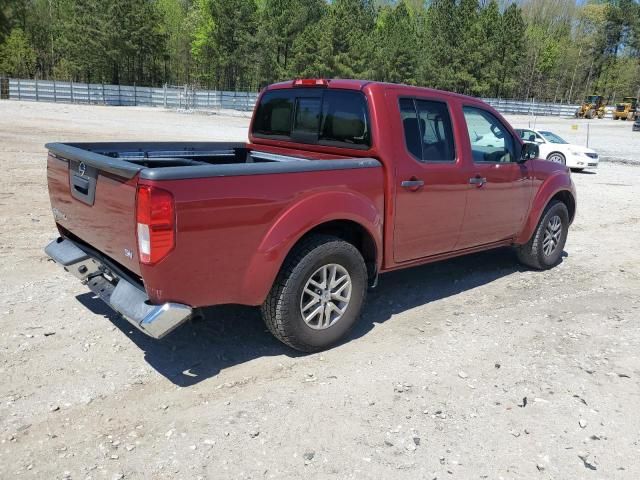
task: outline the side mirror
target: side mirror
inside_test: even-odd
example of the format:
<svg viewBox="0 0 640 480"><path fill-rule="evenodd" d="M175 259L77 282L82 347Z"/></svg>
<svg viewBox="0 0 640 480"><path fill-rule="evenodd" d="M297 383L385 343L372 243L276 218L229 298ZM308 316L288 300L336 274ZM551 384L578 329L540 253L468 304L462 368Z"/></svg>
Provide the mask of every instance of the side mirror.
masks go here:
<svg viewBox="0 0 640 480"><path fill-rule="evenodd" d="M534 143L523 143L519 163L523 163L531 159L539 157L539 146Z"/></svg>

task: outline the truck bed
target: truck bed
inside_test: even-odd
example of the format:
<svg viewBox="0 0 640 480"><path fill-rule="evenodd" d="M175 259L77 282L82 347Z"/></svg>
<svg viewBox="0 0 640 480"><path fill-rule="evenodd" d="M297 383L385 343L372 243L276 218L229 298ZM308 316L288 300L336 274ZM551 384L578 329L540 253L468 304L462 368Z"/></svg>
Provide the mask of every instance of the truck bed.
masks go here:
<svg viewBox="0 0 640 480"><path fill-rule="evenodd" d="M140 174L140 178L152 180L174 180L179 179L262 174L353 168L354 161L365 164L378 161L371 159L350 159L336 156L330 164L318 163L307 157L276 154L251 148L246 143L216 142L99 142L97 143L50 143L45 145L51 155L59 159L81 163L89 167L128 179Z"/></svg>
<svg viewBox="0 0 640 480"><path fill-rule="evenodd" d="M349 158L325 155L320 159L307 158L314 153L291 150L285 154L244 143L212 142L110 142L106 143L48 143L48 182L52 209L61 236L106 257L100 261L109 262L143 286L152 302L176 301L194 306L222 303L255 303L264 292L255 292L244 285L248 276L256 276L252 270L256 255L263 255L273 262L271 252L260 252L260 243L294 207L298 207L305 199L354 195L368 197L382 213L382 171L380 162L371 158ZM151 266L140 263L136 234L136 193L139 185L151 185L170 192L175 201L176 231L176 248L159 263Z"/></svg>

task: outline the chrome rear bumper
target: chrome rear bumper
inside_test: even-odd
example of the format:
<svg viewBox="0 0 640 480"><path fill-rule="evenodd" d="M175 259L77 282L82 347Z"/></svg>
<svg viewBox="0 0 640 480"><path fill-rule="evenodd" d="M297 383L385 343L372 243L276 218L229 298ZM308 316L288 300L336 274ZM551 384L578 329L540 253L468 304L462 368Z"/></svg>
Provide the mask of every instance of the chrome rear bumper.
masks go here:
<svg viewBox="0 0 640 480"><path fill-rule="evenodd" d="M192 308L186 305L178 303L165 303L161 305L150 305L146 292L136 285L119 276L111 269L99 260L91 256L69 239L59 238L50 243L45 249L45 253L57 263L88 286L90 290L142 332L154 338L159 339L166 335L186 321L192 315Z"/></svg>

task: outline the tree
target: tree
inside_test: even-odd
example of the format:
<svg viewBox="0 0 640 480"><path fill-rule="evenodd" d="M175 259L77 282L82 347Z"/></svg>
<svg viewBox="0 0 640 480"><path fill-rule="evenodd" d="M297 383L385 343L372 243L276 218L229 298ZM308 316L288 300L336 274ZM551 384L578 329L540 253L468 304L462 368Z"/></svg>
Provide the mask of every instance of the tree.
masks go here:
<svg viewBox="0 0 640 480"><path fill-rule="evenodd" d="M456 58L456 51L455 46L458 40L457 18L457 8L455 0L433 0L428 8L426 26L424 33L421 37L420 51L424 53L424 60L421 67L420 84L446 90L454 90L456 86L456 63L461 63Z"/></svg>
<svg viewBox="0 0 640 480"><path fill-rule="evenodd" d="M517 4L511 3L507 8L502 15L498 33L496 54L498 58L498 76L493 86L493 95L497 97L514 95L513 94L518 84L518 74L520 70L521 59L524 46L524 36L525 26L521 11Z"/></svg>
<svg viewBox="0 0 640 480"><path fill-rule="evenodd" d="M9 75L23 78L32 76L35 72L37 59L35 50L32 48L25 33L19 28L14 28L6 40L0 47L0 72L4 72Z"/></svg>
<svg viewBox="0 0 640 480"><path fill-rule="evenodd" d="M191 55L194 61L195 71L195 78L198 83L209 86L213 84L214 80L214 68L216 53L216 47L213 41L213 34L215 26L212 14L213 8L210 0L196 0L192 6L188 14L188 23L192 25L191 34Z"/></svg>
<svg viewBox="0 0 640 480"><path fill-rule="evenodd" d="M587 93L599 93L612 99L637 94L640 82L640 3L636 0L421 0L0 0L0 49L6 59L26 58L19 70L23 75L84 81L156 85L166 82L229 89L255 89L265 84L291 78L312 76L372 79L428 86L472 95L543 99L553 101L575 101Z"/></svg>
<svg viewBox="0 0 640 480"><path fill-rule="evenodd" d="M379 12L374 39L376 44L375 55L375 67L374 78L384 81L399 83L417 84L417 57L418 47L416 27L406 3L402 0L394 7L385 7Z"/></svg>
<svg viewBox="0 0 640 480"><path fill-rule="evenodd" d="M210 83L221 89L248 89L254 87L256 80L257 43L254 35L257 29L257 7L254 0L199 0L198 7L204 18L196 29L192 45L192 51L200 66L200 79Z"/></svg>
<svg viewBox="0 0 640 480"><path fill-rule="evenodd" d="M189 3L182 0L158 0L157 8L161 17L160 31L166 40L166 51L163 56L163 76L165 81L174 84L190 83L193 67L193 61L191 53L191 44L193 33L193 25L189 16Z"/></svg>
<svg viewBox="0 0 640 480"><path fill-rule="evenodd" d="M333 74L332 67L330 63L330 59L332 55L332 44L328 27L329 22L328 17L323 17L320 21L305 28L301 34L294 41L292 47L293 58L289 68L290 77L294 78L298 77L317 78L330 78Z"/></svg>
<svg viewBox="0 0 640 480"><path fill-rule="evenodd" d="M290 77L293 72L292 65L295 61L293 52L295 40L300 37L305 29L319 21L326 12L326 3L322 0L265 0L259 13L260 23L258 28L259 68L259 77L266 83L285 79Z"/></svg>

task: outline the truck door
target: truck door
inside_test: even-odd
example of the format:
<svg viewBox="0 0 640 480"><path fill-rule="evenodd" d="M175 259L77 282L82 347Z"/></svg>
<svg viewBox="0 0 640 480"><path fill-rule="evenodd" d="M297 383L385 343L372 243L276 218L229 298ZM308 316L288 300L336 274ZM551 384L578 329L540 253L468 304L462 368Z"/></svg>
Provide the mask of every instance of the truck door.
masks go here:
<svg viewBox="0 0 640 480"><path fill-rule="evenodd" d="M390 99L394 113L399 111L403 142L396 155L394 238L394 260L399 263L452 251L458 238L464 213L468 182L461 167L448 104L440 100L421 98L395 98Z"/></svg>
<svg viewBox="0 0 640 480"><path fill-rule="evenodd" d="M516 141L512 136L509 129L492 113L481 108L465 106L463 111L469 137L470 147L467 175L468 187L467 205L460 237L455 250L492 243L511 238L521 229L528 211L532 193L532 178L527 165L516 161Z"/></svg>

